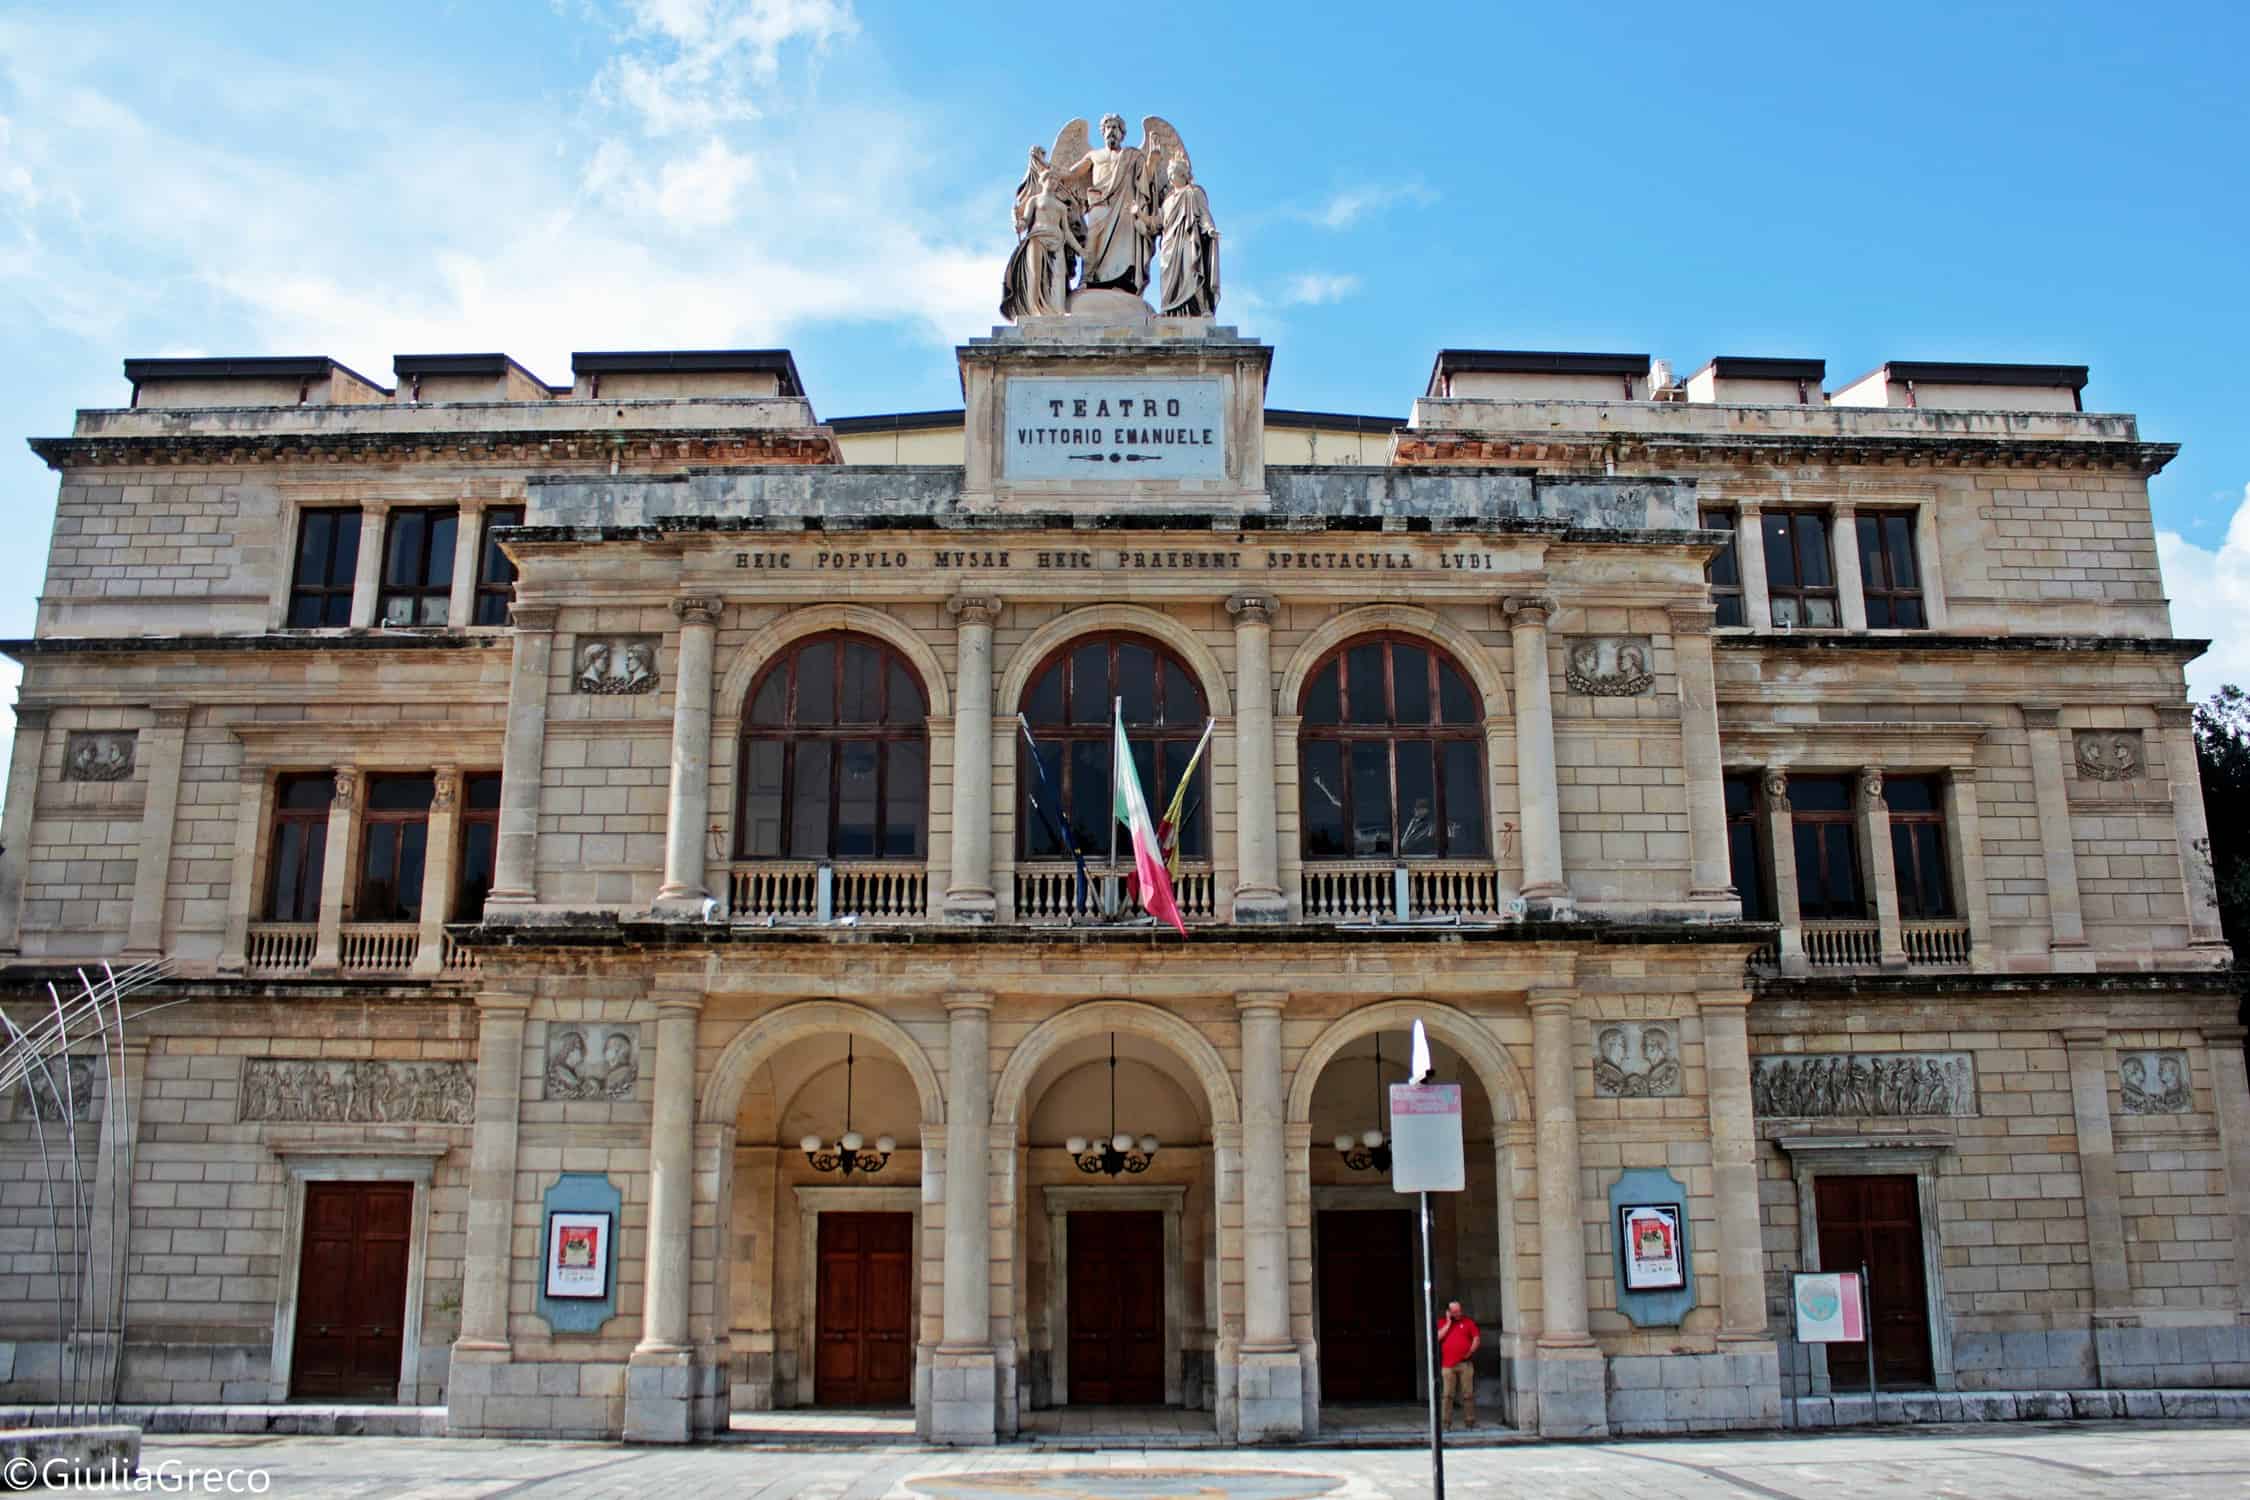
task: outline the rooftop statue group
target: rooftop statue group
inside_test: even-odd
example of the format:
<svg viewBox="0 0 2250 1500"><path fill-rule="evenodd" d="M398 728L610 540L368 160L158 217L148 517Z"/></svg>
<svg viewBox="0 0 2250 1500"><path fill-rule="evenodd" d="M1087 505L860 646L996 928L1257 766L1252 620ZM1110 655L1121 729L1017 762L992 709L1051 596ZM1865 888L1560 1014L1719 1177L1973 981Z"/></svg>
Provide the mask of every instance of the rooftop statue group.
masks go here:
<svg viewBox="0 0 2250 1500"><path fill-rule="evenodd" d="M1074 119L1059 131L1051 155L1035 144L1015 196L1014 226L1019 240L1006 268L1000 312L1008 319L1065 315L1072 293L1111 288L1139 299L1151 290L1151 260L1156 264L1154 307L1159 316L1202 317L1214 315L1219 297L1219 235L1181 137L1162 117L1144 117L1142 145L1127 147L1125 120L1112 112L1101 119L1101 146L1090 146L1086 121Z"/></svg>

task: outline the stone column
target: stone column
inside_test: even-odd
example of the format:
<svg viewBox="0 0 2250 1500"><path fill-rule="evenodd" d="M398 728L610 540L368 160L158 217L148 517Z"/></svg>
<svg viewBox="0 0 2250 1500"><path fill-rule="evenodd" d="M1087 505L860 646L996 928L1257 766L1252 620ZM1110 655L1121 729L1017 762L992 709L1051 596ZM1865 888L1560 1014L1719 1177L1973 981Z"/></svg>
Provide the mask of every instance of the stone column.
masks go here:
<svg viewBox="0 0 2250 1500"><path fill-rule="evenodd" d="M1548 656L1548 624L1555 603L1544 596L1513 596L1502 601L1510 620L1513 652L1517 756L1523 855L1523 896L1532 903L1568 903L1569 892L1563 878Z"/></svg>
<svg viewBox="0 0 2250 1500"><path fill-rule="evenodd" d="M2076 970L2092 967L2084 928L2075 855L2073 822L2068 802L2058 709L2026 707L2021 710L2024 719L2044 859L2050 927L2050 955L2055 967Z"/></svg>
<svg viewBox="0 0 2250 1500"><path fill-rule="evenodd" d="M1575 1094L1577 1078L1573 992L1560 988L1532 990L1527 997L1534 1028L1535 1143L1541 1265L1542 1327L1537 1339L1540 1433L1552 1437L1606 1436L1605 1363L1588 1330L1584 1215L1581 1200L1580 1148Z"/></svg>
<svg viewBox="0 0 2250 1500"><path fill-rule="evenodd" d="M136 757L144 786L144 805L135 870L135 884L124 956L129 959L154 959L163 953L166 905L182 763L189 711L185 706L157 706L153 711L154 723L137 736Z"/></svg>
<svg viewBox="0 0 2250 1500"><path fill-rule="evenodd" d="M454 893L459 842L459 802L463 775L458 767L440 766L434 769L434 794L427 834L417 953L411 972L417 977L435 977L443 971L445 954L445 927Z"/></svg>
<svg viewBox="0 0 2250 1500"><path fill-rule="evenodd" d="M1274 733L1274 687L1271 671L1271 621L1276 602L1269 596L1244 593L1229 598L1226 607L1235 620L1236 674L1235 710L1237 851L1238 870L1232 920L1238 923L1279 923L1287 920L1288 903L1279 885L1276 804L1277 761Z"/></svg>
<svg viewBox="0 0 2250 1500"><path fill-rule="evenodd" d="M1738 566L1742 581L1746 625L1753 631L1771 630L1770 592L1763 544L1762 509L1759 503L1745 501L1738 506Z"/></svg>
<svg viewBox="0 0 2250 1500"><path fill-rule="evenodd" d="M2109 1102L2110 1049L2105 1027L2066 1028L2063 1033L2068 1064L2087 1238L2093 1281L2093 1316L2098 1326L2105 1317L2130 1315L2133 1309L2122 1213L2120 1186Z"/></svg>
<svg viewBox="0 0 2250 1500"><path fill-rule="evenodd" d="M361 521L350 615L351 628L368 629L376 623L387 528L388 502L363 500L360 509Z"/></svg>
<svg viewBox="0 0 2250 1500"><path fill-rule="evenodd" d="M2222 1152L2226 1163L2228 1203L2232 1214L2233 1277L2239 1321L2250 1322L2250 1075L2246 1075L2244 1046L2245 1029L2237 1024L2206 1027L2203 1032L2211 1077Z"/></svg>
<svg viewBox="0 0 2250 1500"><path fill-rule="evenodd" d="M1765 1338L1767 1332L1762 1234L1751 1087L1751 1066L1746 1025L1751 996L1745 992L1698 995L1703 1032L1713 1164L1713 1197L1719 1244L1720 1338L1738 1340Z"/></svg>
<svg viewBox="0 0 2250 1500"><path fill-rule="evenodd" d="M681 622L674 680L674 715L663 883L654 907L660 913L699 917L708 892L706 883L713 667L717 629L723 606L717 598L676 598L671 608Z"/></svg>
<svg viewBox="0 0 2250 1500"><path fill-rule="evenodd" d="M514 636L493 887L486 902L486 919L504 918L508 907L527 907L537 901L536 868L550 665L557 608L516 604L511 611Z"/></svg>
<svg viewBox="0 0 2250 1500"><path fill-rule="evenodd" d="M1969 929L1970 963L1979 969L1992 968L1990 897L1985 871L1975 769L1972 763L1950 767L1944 785L1946 831L1951 857L1950 872L1957 882L1956 902Z"/></svg>
<svg viewBox="0 0 2250 1500"><path fill-rule="evenodd" d="M473 1435L486 1428L485 1404L502 1383L496 1370L512 1360L509 1320L518 1143L528 993L494 989L477 996L478 1046L469 1192L462 1245L461 1317L447 1381L448 1427L454 1434Z"/></svg>
<svg viewBox="0 0 2250 1500"><path fill-rule="evenodd" d="M0 808L0 953L20 952L20 926L25 877L31 850L31 830L50 717L47 707L19 707L4 803Z"/></svg>
<svg viewBox="0 0 2250 1500"><path fill-rule="evenodd" d="M690 1439L695 1356L689 1342L694 1182L694 1120L697 1034L702 995L668 990L657 995L656 1055L649 1153L650 1199L642 1337L629 1358L624 1434L627 1441L683 1443Z"/></svg>
<svg viewBox="0 0 2250 1500"><path fill-rule="evenodd" d="M235 839L231 867L226 930L218 963L220 974L239 975L247 968L248 930L259 900L256 880L258 855L267 812L267 798L274 779L268 767L243 763L238 769Z"/></svg>
<svg viewBox="0 0 2250 1500"><path fill-rule="evenodd" d="M2157 709L2160 743L2174 808L2176 836L2185 892L2190 945L2213 948L2223 961L2228 949L2219 918L2210 837L2193 734L2193 709L2186 705L2166 705Z"/></svg>
<svg viewBox="0 0 2250 1500"><path fill-rule="evenodd" d="M1888 807L1883 795L1883 771L1877 766L1862 767L1857 780L1855 803L1858 836L1863 850L1864 875L1874 906L1878 928L1880 963L1885 968L1904 968L1907 963L1900 912Z"/></svg>
<svg viewBox="0 0 2250 1500"><path fill-rule="evenodd" d="M1723 772L1716 707L1715 667L1711 634L1715 612L1711 607L1680 607L1669 611L1680 703L1683 772L1685 776L1691 859L1689 898L1692 902L1723 904L1739 915L1742 899L1734 889L1728 846Z"/></svg>
<svg viewBox="0 0 2250 1500"><path fill-rule="evenodd" d="M1238 1396L1238 1441L1251 1442L1302 1436L1304 1425L1301 1365L1290 1329L1285 1110L1282 1081L1282 1013L1288 995L1274 991L1250 991L1235 995L1241 1025L1244 1335L1239 1357Z"/></svg>
<svg viewBox="0 0 2250 1500"><path fill-rule="evenodd" d="M957 596L947 602L947 611L955 618L957 659L951 814L951 871L944 897L944 916L951 921L991 923L997 912L992 878L993 706L993 628L1002 603L994 597Z"/></svg>
<svg viewBox="0 0 2250 1500"><path fill-rule="evenodd" d="M1794 849L1793 814L1787 791L1787 774L1782 768L1766 768L1761 779L1761 796L1766 825L1766 845L1771 865L1776 917L1781 929L1779 937L1779 964L1783 974L1802 975L1810 970L1805 953Z"/></svg>
<svg viewBox="0 0 2250 1500"><path fill-rule="evenodd" d="M996 1366L992 1335L990 1171L990 994L954 991L943 996L948 1020L948 1067L945 1142L943 1331L933 1370L928 1432L931 1441L972 1446L988 1445L995 1440L997 1407Z"/></svg>
<svg viewBox="0 0 2250 1500"><path fill-rule="evenodd" d="M341 968L341 931L350 894L350 878L355 860L354 837L361 779L357 768L340 765L333 770L334 788L325 835L320 903L315 951L311 966L314 971L332 973Z"/></svg>
<svg viewBox="0 0 2250 1500"><path fill-rule="evenodd" d="M1846 630L1864 631L1868 628L1865 601L1863 577L1856 524L1856 507L1840 503L1832 511L1831 538L1841 623Z"/></svg>
<svg viewBox="0 0 2250 1500"><path fill-rule="evenodd" d="M451 573L447 624L454 629L466 628L472 623L481 541L483 501L463 501L458 509L455 547Z"/></svg>

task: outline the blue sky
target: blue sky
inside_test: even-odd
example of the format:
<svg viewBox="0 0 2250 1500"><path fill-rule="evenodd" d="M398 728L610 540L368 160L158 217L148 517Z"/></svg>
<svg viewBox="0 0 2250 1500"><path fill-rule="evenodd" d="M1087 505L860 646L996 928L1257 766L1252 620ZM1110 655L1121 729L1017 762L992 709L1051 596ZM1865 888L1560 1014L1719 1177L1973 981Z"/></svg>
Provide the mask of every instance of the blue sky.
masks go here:
<svg viewBox="0 0 2250 1500"><path fill-rule="evenodd" d="M958 404L950 346L990 325L1023 151L1075 115L1162 113L1182 130L1225 236L1225 320L1276 344L1272 404L1403 415L1443 345L1650 351L1689 371L1712 353L1824 356L1833 386L1889 357L2086 362L2091 408L2139 412L2145 435L2184 445L2154 493L2179 632L2227 638L2190 681L2250 680L2250 345L2242 6L1373 5L883 6L829 0L499 0L402 6L0 5L0 486L15 543L0 553L0 635L29 631L55 485L19 439L67 431L74 408L123 404L126 355L326 352L388 384L393 353L502 348L559 382L574 348L790 345L822 416Z"/></svg>

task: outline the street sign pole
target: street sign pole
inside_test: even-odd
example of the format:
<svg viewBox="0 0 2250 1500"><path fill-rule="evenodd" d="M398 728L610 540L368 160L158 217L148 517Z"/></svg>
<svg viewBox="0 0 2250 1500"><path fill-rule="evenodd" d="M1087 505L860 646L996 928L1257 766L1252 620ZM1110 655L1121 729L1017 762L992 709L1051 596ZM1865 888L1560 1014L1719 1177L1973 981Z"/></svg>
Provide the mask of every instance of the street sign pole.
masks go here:
<svg viewBox="0 0 2250 1500"><path fill-rule="evenodd" d="M1441 1352L1436 1342L1429 1197L1426 1191L1418 1194L1422 1260L1423 1322L1428 1357L1426 1361L1429 1390L1429 1424L1434 1500L1444 1500L1445 1486L1441 1414L1442 1388Z"/></svg>
<svg viewBox="0 0 2250 1500"><path fill-rule="evenodd" d="M1860 1270L1860 1298L1865 1337L1870 1403L1869 1420L1871 1424L1878 1421L1879 1389L1877 1384L1871 1290L1867 1263L1863 1261Z"/></svg>

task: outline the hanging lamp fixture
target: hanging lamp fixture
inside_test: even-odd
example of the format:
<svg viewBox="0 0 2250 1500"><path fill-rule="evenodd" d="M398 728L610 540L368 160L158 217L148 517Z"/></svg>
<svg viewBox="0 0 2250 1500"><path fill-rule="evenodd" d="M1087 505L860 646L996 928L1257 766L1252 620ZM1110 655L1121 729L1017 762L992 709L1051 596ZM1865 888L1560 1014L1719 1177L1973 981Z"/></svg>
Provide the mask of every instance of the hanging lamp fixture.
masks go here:
<svg viewBox="0 0 2250 1500"><path fill-rule="evenodd" d="M799 1144L808 1161L816 1171L837 1173L847 1177L854 1174L873 1174L883 1168L896 1148L896 1139L886 1134L876 1139L873 1150L864 1149L864 1137L850 1126L855 1062L853 1040L847 1036L847 1073L844 1130L833 1145L825 1145L819 1135L806 1135Z"/></svg>
<svg viewBox="0 0 2250 1500"><path fill-rule="evenodd" d="M1380 1034L1375 1038L1374 1066L1375 1120L1379 1123L1356 1137L1348 1133L1337 1135L1333 1144L1349 1168L1356 1171L1373 1170L1387 1174L1392 1166L1392 1147L1380 1125L1384 1117L1384 1092Z"/></svg>
<svg viewBox="0 0 2250 1500"><path fill-rule="evenodd" d="M1124 1173L1138 1174L1146 1171L1161 1143L1153 1134L1132 1135L1118 1131L1116 1123L1116 1058L1114 1031L1109 1040L1109 1137L1095 1142L1081 1136L1070 1137L1064 1144L1081 1171L1088 1174L1099 1173L1114 1177Z"/></svg>

